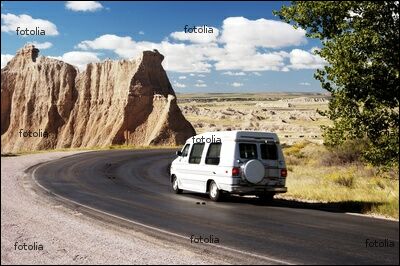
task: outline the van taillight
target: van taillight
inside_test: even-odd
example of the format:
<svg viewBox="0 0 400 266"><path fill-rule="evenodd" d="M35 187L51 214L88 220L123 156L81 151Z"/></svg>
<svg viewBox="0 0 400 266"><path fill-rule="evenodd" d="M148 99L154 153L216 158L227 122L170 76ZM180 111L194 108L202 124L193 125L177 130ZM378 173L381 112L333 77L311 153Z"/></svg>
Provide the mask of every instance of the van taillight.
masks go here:
<svg viewBox="0 0 400 266"><path fill-rule="evenodd" d="M233 167L232 170L232 176L239 176L240 174L240 168L238 167Z"/></svg>
<svg viewBox="0 0 400 266"><path fill-rule="evenodd" d="M287 169L281 169L281 177L287 177Z"/></svg>

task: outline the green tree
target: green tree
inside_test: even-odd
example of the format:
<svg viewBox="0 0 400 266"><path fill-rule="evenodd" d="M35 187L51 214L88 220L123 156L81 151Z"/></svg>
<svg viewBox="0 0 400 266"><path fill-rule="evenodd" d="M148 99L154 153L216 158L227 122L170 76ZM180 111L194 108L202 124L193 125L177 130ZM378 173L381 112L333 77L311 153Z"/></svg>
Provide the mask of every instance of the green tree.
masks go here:
<svg viewBox="0 0 400 266"><path fill-rule="evenodd" d="M332 99L329 104L329 109L322 113L333 121L333 126L323 127L325 144L332 146L341 145L350 140L361 140L365 146L363 152L364 158L373 165L388 166L398 165L399 149L399 50L399 1L374 2L356 1L292 1L290 6L283 6L280 11L275 12L280 18L296 27L300 27L306 30L308 37L320 39L323 46L320 50L315 52L327 61L327 66L316 71L315 76L321 83L323 88L331 93Z"/></svg>

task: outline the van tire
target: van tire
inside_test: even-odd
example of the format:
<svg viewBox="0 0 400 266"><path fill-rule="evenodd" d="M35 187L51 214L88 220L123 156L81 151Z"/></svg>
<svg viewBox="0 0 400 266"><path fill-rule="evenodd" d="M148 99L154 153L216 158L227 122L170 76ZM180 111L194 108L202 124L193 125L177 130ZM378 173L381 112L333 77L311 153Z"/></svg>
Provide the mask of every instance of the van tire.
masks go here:
<svg viewBox="0 0 400 266"><path fill-rule="evenodd" d="M221 192L218 188L215 182L213 181L211 181L209 187L209 196L211 200L218 202L221 198L222 193Z"/></svg>
<svg viewBox="0 0 400 266"><path fill-rule="evenodd" d="M171 184L172 186L172 188L175 194L180 194L182 193L182 189L179 189L178 185L178 181L176 176L173 176Z"/></svg>

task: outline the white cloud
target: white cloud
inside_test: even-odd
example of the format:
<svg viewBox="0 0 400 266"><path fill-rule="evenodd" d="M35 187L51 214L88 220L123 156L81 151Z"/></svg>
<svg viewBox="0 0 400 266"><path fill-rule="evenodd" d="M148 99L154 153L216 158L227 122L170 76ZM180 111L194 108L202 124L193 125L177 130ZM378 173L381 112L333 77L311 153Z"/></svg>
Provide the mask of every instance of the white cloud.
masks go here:
<svg viewBox="0 0 400 266"><path fill-rule="evenodd" d="M53 46L54 45L50 42L39 43L35 41L33 42L29 42L29 43L34 45L36 48L44 50L45 49L47 49Z"/></svg>
<svg viewBox="0 0 400 266"><path fill-rule="evenodd" d="M300 45L306 43L305 31L302 29L295 29L289 24L279 21L263 19L254 20L250 20L243 17L228 17L223 23L220 42L224 44L224 52L215 65L217 70L224 70L233 69L245 71L261 71L270 70L279 71L284 65L284 59L290 55L286 51L260 52L259 49L276 49L284 47Z"/></svg>
<svg viewBox="0 0 400 266"><path fill-rule="evenodd" d="M228 70L230 69L246 71L264 71L268 70L279 71L284 65L284 58L282 55L275 53L254 53L252 54L237 56L239 55L235 53L227 53L219 58L219 59L215 64L215 68L218 70Z"/></svg>
<svg viewBox="0 0 400 266"><path fill-rule="evenodd" d="M198 87L207 87L207 85L203 83L196 83L195 86Z"/></svg>
<svg viewBox="0 0 400 266"><path fill-rule="evenodd" d="M208 61L209 58L206 53L207 50L218 49L217 44L199 45L188 45L181 43L175 44L164 41L160 43L144 42L137 42L128 36L122 37L110 34L106 34L99 37L92 41L89 40L83 41L77 45L77 48L85 50L93 49L94 50L102 49L114 51L118 55L123 58L136 58L143 51L157 49L158 51L166 56L163 64L166 70L185 73L186 72L210 72L211 65Z"/></svg>
<svg viewBox="0 0 400 266"><path fill-rule="evenodd" d="M288 67L295 69L311 69L322 68L325 64L326 66L326 61L319 56L318 55L314 55L309 52L303 50L297 49L295 49L290 52L290 61L291 65Z"/></svg>
<svg viewBox="0 0 400 266"><path fill-rule="evenodd" d="M306 86L310 86L311 84L307 82L302 82L300 83L299 84L299 85Z"/></svg>
<svg viewBox="0 0 400 266"><path fill-rule="evenodd" d="M210 32L211 30L208 30L207 33L198 33L190 32L192 33L182 31L178 32L174 32L170 34L170 38L171 37L176 40L183 41L188 41L194 43L207 43L216 42L219 34L219 30L216 28L212 27L208 27L207 29L212 29L212 34ZM198 29L201 26L197 26Z"/></svg>
<svg viewBox="0 0 400 266"><path fill-rule="evenodd" d="M262 75L258 72L252 72L253 75L257 76L261 76Z"/></svg>
<svg viewBox="0 0 400 266"><path fill-rule="evenodd" d="M110 34L100 36L92 41L88 41L90 40L80 42L76 47L84 50L95 49L103 49L112 50L119 55L124 57L125 56L129 57L129 55L135 53L135 47L136 43L132 39L131 37L125 36L127 37L122 37Z"/></svg>
<svg viewBox="0 0 400 266"><path fill-rule="evenodd" d="M222 75L237 76L244 76L247 74L243 72L238 72L226 71L228 72L223 72Z"/></svg>
<svg viewBox="0 0 400 266"><path fill-rule="evenodd" d="M54 58L66 62L79 68L80 71L84 71L86 69L86 65L90 63L99 62L100 60L97 55L97 53L78 51L71 51L73 52L68 52L58 57L49 57Z"/></svg>
<svg viewBox="0 0 400 266"><path fill-rule="evenodd" d="M139 35L144 35L145 34L144 31L139 31Z"/></svg>
<svg viewBox="0 0 400 266"><path fill-rule="evenodd" d="M168 71L183 73L189 73L190 77L196 75L192 73L208 73L213 69L225 71L226 75L239 76L244 76L246 71L287 71L291 69L316 68L325 62L320 57L299 49L294 49L291 53L279 49L284 47L300 45L306 42L305 31L301 29L294 29L291 25L278 21L264 19L252 20L241 17L231 17L224 20L220 33L216 39L199 42L192 40L188 43L178 41L187 40L175 32L170 35L174 37L175 42L171 42L167 38L160 42L136 41L129 36L119 36L111 34L106 34L92 40L84 40L75 47L85 50L111 50L121 58L130 59L138 57L142 51L156 49L166 57L162 65Z"/></svg>
<svg viewBox="0 0 400 266"><path fill-rule="evenodd" d="M94 12L102 9L103 8L102 4L96 1L67 1L65 5L67 9L69 9L73 11L92 12Z"/></svg>
<svg viewBox="0 0 400 266"><path fill-rule="evenodd" d="M1 54L1 68L5 67L7 64L14 56L10 54Z"/></svg>
<svg viewBox="0 0 400 266"><path fill-rule="evenodd" d="M173 86L177 87L178 88L184 88L187 86L185 84L177 82L174 82Z"/></svg>
<svg viewBox="0 0 400 266"><path fill-rule="evenodd" d="M174 44L164 41L160 44L153 44L162 54L166 55L164 62L164 65L167 70L186 73L187 72L210 72L212 65L209 60L210 59L207 50L211 51L218 48L216 44L212 45L210 44L206 46L197 45Z"/></svg>
<svg viewBox="0 0 400 266"><path fill-rule="evenodd" d="M192 73L188 74L193 77L194 76L196 75Z"/></svg>
<svg viewBox="0 0 400 266"><path fill-rule="evenodd" d="M186 76L179 76L178 78L181 80L186 79Z"/></svg>
<svg viewBox="0 0 400 266"><path fill-rule="evenodd" d="M197 83L206 83L202 80L197 80Z"/></svg>
<svg viewBox="0 0 400 266"><path fill-rule="evenodd" d="M205 75L203 74L199 74L196 76L201 77L205 77Z"/></svg>
<svg viewBox="0 0 400 266"><path fill-rule="evenodd" d="M29 30L34 30L37 26L39 30L44 30L47 36L51 36L58 35L59 33L55 24L47 20L39 19L32 18L31 16L24 14L18 16L10 13L5 14L1 14L1 22L2 20L1 28L2 32L12 33L10 32L16 33L17 26L22 30L28 29ZM25 34L20 36L26 36Z"/></svg>
<svg viewBox="0 0 400 266"><path fill-rule="evenodd" d="M306 43L305 30L301 29L295 29L290 25L284 22L273 20L262 19L254 20L250 20L243 17L229 17L223 21L221 41L229 45L236 45L238 44L244 48L246 45L269 48L280 48L290 46L297 46Z"/></svg>
<svg viewBox="0 0 400 266"><path fill-rule="evenodd" d="M230 85L234 87L239 87L243 86L243 83L235 82Z"/></svg>

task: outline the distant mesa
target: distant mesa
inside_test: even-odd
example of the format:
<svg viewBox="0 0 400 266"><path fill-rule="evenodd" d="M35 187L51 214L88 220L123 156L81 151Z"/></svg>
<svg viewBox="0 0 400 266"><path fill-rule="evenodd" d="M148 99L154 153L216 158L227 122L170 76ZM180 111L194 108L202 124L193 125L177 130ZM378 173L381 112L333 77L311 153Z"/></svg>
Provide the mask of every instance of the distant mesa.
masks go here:
<svg viewBox="0 0 400 266"><path fill-rule="evenodd" d="M75 67L60 60L39 56L39 50L33 45L25 45L1 71L1 153L75 147L104 147L116 144L139 145L176 145L184 143L187 138L195 135L195 130L182 114L176 102L176 96L161 63L165 57L157 51L145 51L135 60L107 61L88 64L85 71L79 74ZM20 130L27 132L41 131L48 133L48 137L21 137Z"/></svg>

